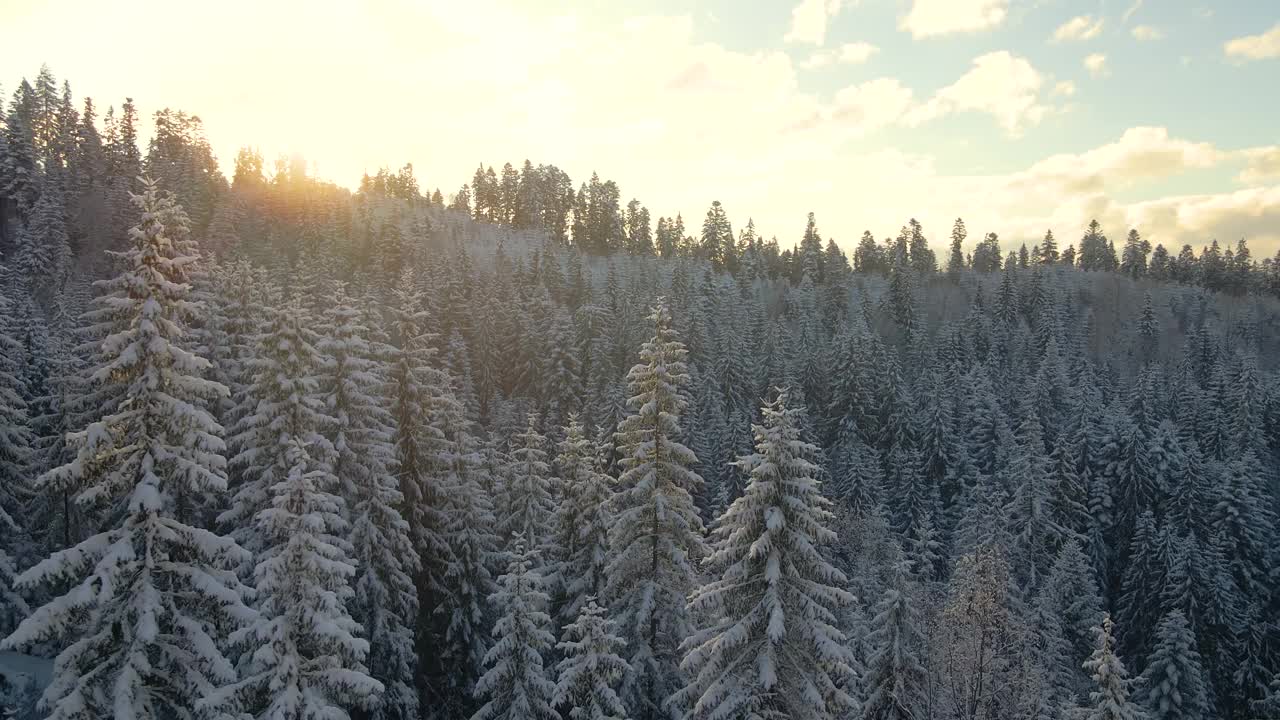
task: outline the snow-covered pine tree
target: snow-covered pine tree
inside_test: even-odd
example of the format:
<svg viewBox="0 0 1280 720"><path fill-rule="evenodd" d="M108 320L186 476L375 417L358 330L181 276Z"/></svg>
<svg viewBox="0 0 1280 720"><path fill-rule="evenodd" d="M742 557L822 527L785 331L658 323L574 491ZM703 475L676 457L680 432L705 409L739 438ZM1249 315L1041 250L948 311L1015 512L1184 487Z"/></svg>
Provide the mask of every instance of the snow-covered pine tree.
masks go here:
<svg viewBox="0 0 1280 720"><path fill-rule="evenodd" d="M182 716L219 686L235 681L235 669L220 650L224 634L244 625L253 615L241 600L248 594L233 570L249 557L234 541L182 522L180 497L224 492L226 480L222 429L203 407L227 389L202 377L210 364L184 347L190 287L179 280L196 257L179 252L165 231L178 206L151 181L142 180L142 192L132 198L142 217L130 232L128 249L113 254L125 267L118 277L98 283L103 292L95 303L113 322L92 377L96 383L120 385L122 403L71 438L77 449L76 459L43 475L39 484L84 486L76 501L111 506L115 521L103 531L40 562L17 578L23 588L65 592L37 610L0 644L6 650L50 642L62 648L41 704L50 718L114 717L123 719Z"/></svg>
<svg viewBox="0 0 1280 720"><path fill-rule="evenodd" d="M1082 664L1088 657L1094 646L1093 628L1097 627L1102 617L1102 605L1093 568L1078 541L1070 541L1059 552L1038 593L1033 610L1053 619L1064 645L1059 650L1060 657L1051 659L1060 679L1059 686L1083 694L1086 677L1081 672Z"/></svg>
<svg viewBox="0 0 1280 720"><path fill-rule="evenodd" d="M631 669L620 690L634 720L653 720L670 717L663 707L667 699L685 683L680 668L679 646L691 629L685 599L696 583L696 564L704 554L703 527L691 497L703 481L690 468L698 459L681 441L680 417L687 405L685 387L687 383L686 350L671 326L671 313L662 299L649 317L655 335L641 346L640 361L628 372L629 405L633 412L621 423L617 437L623 455L619 489L614 498L614 522L608 539L613 554L606 570L606 601L627 644L626 658Z"/></svg>
<svg viewBox="0 0 1280 720"><path fill-rule="evenodd" d="M0 634L8 634L28 612L28 608L13 584L18 568L14 558L25 550L19 544L27 535L14 518L23 518L22 510L27 503L30 490L28 480L33 440L28 421L27 404L22 398L20 376L23 348L14 334L11 320L14 316L11 304L0 286Z"/></svg>
<svg viewBox="0 0 1280 720"><path fill-rule="evenodd" d="M746 490L715 523L713 551L705 563L714 578L691 595L690 607L706 624L685 642L686 656L682 666L691 677L675 698L689 707L693 718L745 717L760 718L834 718L854 704L844 687L852 675L852 661L834 611L854 599L842 587L846 577L830 563L820 548L834 540L829 503L820 493L817 447L800 439L802 409L788 407L786 392L762 407L763 425L755 425L756 452L737 461L750 478Z"/></svg>
<svg viewBox="0 0 1280 720"><path fill-rule="evenodd" d="M1206 695L1203 670L1195 636L1182 612L1175 610L1166 615L1157 626L1154 648L1142 675L1142 696L1149 720L1200 720L1211 710Z"/></svg>
<svg viewBox="0 0 1280 720"><path fill-rule="evenodd" d="M89 360L97 361L97 344L76 348L74 320L83 310L75 296L79 283L53 298L49 321L49 374L45 381L45 394L28 405L31 416L31 426L36 438L30 473L36 476L72 461L78 452L69 439L70 432L85 426L75 424L82 406L89 400L85 391L88 386L87 368ZM28 515L28 528L38 528L46 552L65 549L84 539L93 529L90 522L91 514L73 500L80 487L78 478L64 478L69 484L65 486L45 485L33 496ZM96 406L96 411L103 414L108 404Z"/></svg>
<svg viewBox="0 0 1280 720"><path fill-rule="evenodd" d="M414 683L417 668L412 635L418 609L413 577L420 563L409 537L408 525L399 511L404 500L389 467L393 460L392 419L381 394L385 386L381 368L367 339L370 332L340 284L328 299L331 304L325 315L329 333L316 344L326 364L320 374L320 391L325 401L326 412L336 420L327 435L334 449L333 473L337 481L336 493L342 497L350 519L349 543L356 568L349 608L353 619L364 629L361 637L369 641L368 673L386 688L370 715L375 720L416 720L418 698Z"/></svg>
<svg viewBox="0 0 1280 720"><path fill-rule="evenodd" d="M538 432L539 417L529 412L524 430L512 439L512 461L500 501L501 513L498 519L498 529L508 541L518 534L523 536L532 551L539 554L542 562L552 562L551 558L545 556L549 548L551 521L554 507L550 466L547 462L547 438Z"/></svg>
<svg viewBox="0 0 1280 720"><path fill-rule="evenodd" d="M199 709L223 720L231 720L248 714L261 720L291 720L295 718L345 718L352 707L371 708L384 685L368 676L364 663L370 644L360 636L361 628L344 606L354 595L350 583L356 573L347 542L336 534L345 531L343 500L333 492L337 483L327 461L317 461L310 453L302 434L294 434L282 455L286 473L270 487L270 506L254 515L255 531L262 543L254 570L258 617L248 626L231 634L231 643L246 648L239 680L207 697ZM317 449L330 452L323 444Z"/></svg>
<svg viewBox="0 0 1280 720"><path fill-rule="evenodd" d="M628 669L625 661L618 654L626 643L614 633L614 624L596 602L594 597L588 596L575 620L564 628L563 639L557 646L564 657L557 666L557 682L553 700L553 707L567 710L570 720L626 720L627 712L616 690L618 684Z"/></svg>
<svg viewBox="0 0 1280 720"><path fill-rule="evenodd" d="M1139 707L1129 698L1133 682L1127 678L1127 673L1121 660L1116 653L1112 622L1109 615L1104 615L1102 624L1095 629L1096 637L1095 649L1089 660L1084 663L1084 669L1092 675L1096 689L1091 692L1089 704L1081 710L1080 715L1083 720L1145 720L1146 716Z"/></svg>
<svg viewBox="0 0 1280 720"><path fill-rule="evenodd" d="M322 361L315 345L319 337L310 327L297 299L292 299L283 307L272 310L266 330L258 336L256 354L249 365L254 377L247 394L250 406L232 429L232 443L237 452L230 462L239 469L242 479L229 507L217 520L240 544L256 554L265 549L267 539L261 536L257 516L272 505L273 487L288 477L294 462L290 456L295 439L302 443L313 460L330 472L334 449L323 433L330 431L335 421L329 414L318 388Z"/></svg>
<svg viewBox="0 0 1280 720"><path fill-rule="evenodd" d="M581 362L575 348L573 327L567 314L561 309L549 321L547 331L548 349L550 354L545 363L542 396L546 404L548 421L558 423L563 422L569 414L578 408L581 382Z"/></svg>
<svg viewBox="0 0 1280 720"><path fill-rule="evenodd" d="M554 639L546 627L551 620L544 610L548 597L542 590L542 577L530 567L535 563L534 553L527 550L523 536L517 532L507 571L499 580L501 588L491 599L491 603L502 613L494 628L495 643L486 655L485 662L488 668L475 687L476 697L488 699L471 720L556 720L559 716L551 706L556 684L548 678L542 658L550 649Z"/></svg>
<svg viewBox="0 0 1280 720"><path fill-rule="evenodd" d="M610 506L613 494L611 479L596 469L593 442L587 436L577 414L571 414L565 432L565 439L559 443L556 463L561 481L562 495L554 511L552 544L559 559L556 575L556 604L559 608L558 617L570 623L577 618L588 597L599 597L605 586L608 558L608 534L611 523Z"/></svg>
<svg viewBox="0 0 1280 720"><path fill-rule="evenodd" d="M1053 487L1048 472L1048 460L1045 456L1040 422L1033 409L1029 410L1020 426L1018 445L1005 472L1014 493L1006 510L1014 543L1011 553L1011 564L1013 570L1028 594L1034 591L1047 573L1060 547L1072 537L1071 531L1056 522L1051 511L1053 504Z"/></svg>
<svg viewBox="0 0 1280 720"><path fill-rule="evenodd" d="M1120 592L1114 599L1117 619L1123 623L1121 636L1123 649L1141 661L1147 654L1155 637L1155 628L1161 615L1159 611L1151 612L1151 601L1163 594L1170 569L1170 555L1174 548L1170 542L1171 536L1167 529L1157 527L1154 515L1149 509L1141 515L1136 522L1129 549L1129 561L1124 570Z"/></svg>
<svg viewBox="0 0 1280 720"><path fill-rule="evenodd" d="M909 568L902 562L894 566L892 583L874 607L870 631L864 641L871 650L861 679L862 693L861 719L869 720L911 720L927 716L926 696L928 677L922 656L926 649L923 618L912 595Z"/></svg>
<svg viewBox="0 0 1280 720"><path fill-rule="evenodd" d="M403 498L403 515L409 526L409 537L420 559L420 571L415 575L420 613L414 626L419 678L420 708L431 717L447 717L460 706L469 705L469 674L443 665L447 662L461 662L451 653L442 653L451 624L457 619L452 601L465 602L465 597L453 596L445 579L455 561L449 539L449 473L459 454L458 435L465 425L462 408L450 390L450 379L436 361L436 334L427 330L430 319L417 277L407 270L393 291L389 383L390 406L395 425L393 440L395 455L393 466Z"/></svg>
<svg viewBox="0 0 1280 720"><path fill-rule="evenodd" d="M447 482L446 514L447 522L445 537L450 549L449 562L443 580L448 592L435 613L448 623L444 631L444 644L436 648L441 658L440 664L450 676L457 691L451 695L459 703L471 696L475 681L482 675L491 622L489 600L496 589L494 574L499 562L493 505L488 488L489 478L482 447L465 429L457 428L451 432L453 439Z"/></svg>
<svg viewBox="0 0 1280 720"><path fill-rule="evenodd" d="M71 253L65 220L66 214L63 193L57 182L47 182L36 202L28 222L18 233L14 262L22 277L34 283L33 294L44 298L61 285L69 268Z"/></svg>

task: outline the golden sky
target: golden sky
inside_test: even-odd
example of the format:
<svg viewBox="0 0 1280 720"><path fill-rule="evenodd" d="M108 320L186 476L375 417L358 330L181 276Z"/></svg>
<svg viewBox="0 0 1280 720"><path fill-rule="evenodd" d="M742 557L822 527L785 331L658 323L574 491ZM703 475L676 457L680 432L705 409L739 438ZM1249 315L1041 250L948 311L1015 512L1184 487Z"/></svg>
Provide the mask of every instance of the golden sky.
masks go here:
<svg viewBox="0 0 1280 720"><path fill-rule="evenodd" d="M268 157L301 152L320 176L351 188L363 172L413 162L422 185L452 194L480 163L554 162L580 183L596 170L661 216L681 211L695 226L712 200L721 199L737 228L749 217L788 246L799 238L807 211L816 211L821 231L849 246L867 229L884 238L914 216L942 243L956 215L965 217L973 240L994 229L1009 245L1039 238L1049 226L1067 244L1096 216L1117 240L1133 225L1166 246L1248 236L1257 253L1274 253L1280 243L1280 135L1259 118L1278 106L1262 92L1263 78L1280 76L1280 11L1227 17L1190 4L1181 9L1133 2L1081 17L1074 2L1019 3L1014 0L784 0L745 7L725 0L632 3L378 0L374 2L118 2L0 0L6 31L0 54L5 93L45 62L81 96L92 95L102 110L132 95L144 115L166 106L199 114L224 168L242 145L257 146ZM1177 113L1179 96L1149 95L1179 72L1207 105ZM1194 30L1198 43L1172 43L1180 30Z"/></svg>

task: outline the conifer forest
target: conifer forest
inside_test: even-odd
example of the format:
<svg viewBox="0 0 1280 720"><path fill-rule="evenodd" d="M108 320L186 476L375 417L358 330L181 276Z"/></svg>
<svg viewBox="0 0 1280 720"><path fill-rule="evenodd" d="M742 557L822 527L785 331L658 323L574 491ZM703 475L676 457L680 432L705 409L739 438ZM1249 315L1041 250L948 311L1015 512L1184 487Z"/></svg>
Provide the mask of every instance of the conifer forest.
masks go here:
<svg viewBox="0 0 1280 720"><path fill-rule="evenodd" d="M1055 227L1036 243L1002 243L998 227L878 227L838 245L812 214L766 238L743 209L710 202L704 218L661 215L599 175L575 179L552 164L486 158L471 177L419 180L412 165L365 174L355 192L314 175L303 157L266 159L246 144L226 178L196 114L163 108L143 143L134 101L81 99L47 67L6 87L0 139L0 718L187 720L1252 720L1280 716L1280 258L1254 258L1246 241L1154 248L1137 227Z"/></svg>

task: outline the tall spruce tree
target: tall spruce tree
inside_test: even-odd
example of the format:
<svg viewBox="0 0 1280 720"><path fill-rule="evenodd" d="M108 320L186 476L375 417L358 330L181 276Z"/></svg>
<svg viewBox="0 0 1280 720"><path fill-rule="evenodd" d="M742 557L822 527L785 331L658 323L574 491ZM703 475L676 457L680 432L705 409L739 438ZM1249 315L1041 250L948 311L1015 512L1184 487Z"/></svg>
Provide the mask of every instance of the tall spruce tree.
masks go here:
<svg viewBox="0 0 1280 720"><path fill-rule="evenodd" d="M1182 612L1175 610L1166 615L1160 622L1156 631L1155 645L1142 676L1143 685L1142 694L1148 717L1152 720L1191 720L1205 717L1210 709L1206 697L1201 659L1196 649L1196 639Z"/></svg>
<svg viewBox="0 0 1280 720"><path fill-rule="evenodd" d="M76 502L110 506L112 519L102 531L28 569L16 580L23 588L42 588L55 596L0 643L5 650L47 643L61 648L41 705L50 718L112 717L128 719L180 716L237 676L221 650L225 635L253 617L242 601L247 594L234 570L249 557L233 540L191 525L186 513L192 496L226 491L223 431L204 407L227 389L202 377L210 364L187 348L190 286L182 281L197 257L183 253L170 239L168 224L182 222L175 200L147 179L133 201L141 216L130 232L128 249L113 254L124 267L119 276L97 283L102 293L96 300L106 335L92 379L121 386L122 403L73 437L76 459L43 475L40 485L57 485L70 476L83 488Z"/></svg>
<svg viewBox="0 0 1280 720"><path fill-rule="evenodd" d="M355 594L350 583L357 572L346 541L339 535L347 529L342 498L335 493L337 482L327 461L315 459L302 435L293 436L282 456L286 471L269 489L271 506L257 513L253 523L262 542L254 570L258 617L247 627L229 635L231 642L246 649L240 664L240 680L205 699L200 709L228 720L248 714L263 720L283 720L312 717L343 717L354 707L371 707L385 686L368 675L364 663L370 643L359 636L362 629L345 608Z"/></svg>
<svg viewBox="0 0 1280 720"><path fill-rule="evenodd" d="M927 688L929 680L923 654L927 650L923 617L916 604L910 579L910 569L900 563L893 568L891 583L875 606L865 642L870 650L861 679L862 693L861 719L870 720L912 720L927 715Z"/></svg>
<svg viewBox="0 0 1280 720"><path fill-rule="evenodd" d="M628 672L620 691L635 720L656 720L670 716L664 707L668 698L685 683L680 667L679 645L691 632L685 598L696 584L696 564L704 554L703 526L692 499L703 481L691 468L698 459L681 441L680 417L686 407L685 388L688 378L685 362L687 351L671 326L671 314L661 299L650 315L655 335L641 346L640 361L628 373L629 406L633 412L619 426L618 443L624 449L609 541L613 554L606 570L606 599L627 645Z"/></svg>
<svg viewBox="0 0 1280 720"><path fill-rule="evenodd" d="M492 602L501 614L494 627L495 643L484 660L488 668L475 687L475 693L487 702L472 716L472 720L554 720L559 717L552 706L555 684L547 675L542 658L550 649L554 639L546 627L551 620L544 610L549 597L542 590L542 577L532 566L536 563L533 553L527 550L523 536L517 532L506 574L500 578L501 589L493 596Z"/></svg>
<svg viewBox="0 0 1280 720"><path fill-rule="evenodd" d="M588 597L574 621L564 628L564 638L557 646L564 658L557 666L558 677L553 702L555 707L567 710L570 720L626 720L628 713L615 689L627 670L627 664L618 654L626 643L614 633L614 625L593 597Z"/></svg>
<svg viewBox="0 0 1280 720"><path fill-rule="evenodd" d="M556 580L560 619L569 622L579 618L579 614L589 597L599 597L604 590L609 559L608 534L612 519L610 509L613 493L610 479L595 467L593 444L575 413L570 416L564 440L559 443L556 464L561 482L561 495L553 516L553 546L559 559Z"/></svg>
<svg viewBox="0 0 1280 720"><path fill-rule="evenodd" d="M705 624L685 644L687 652L683 665L691 678L676 700L689 705L692 717L834 718L854 704L844 688L852 676L852 660L834 611L853 600L841 586L847 581L820 549L834 540L828 501L821 495L816 447L800 438L802 409L788 407L786 393L781 393L762 409L763 425L755 425L756 453L741 458L737 463L750 478L747 489L715 523L713 550L705 563L714 579L691 595L690 606Z"/></svg>
<svg viewBox="0 0 1280 720"><path fill-rule="evenodd" d="M1095 688L1090 694L1089 704L1082 710L1081 715L1085 720L1145 720L1146 716L1130 698L1133 682L1129 678L1122 662L1116 653L1111 617L1107 614L1099 627L1095 629L1096 639L1095 649L1089 660L1083 666L1093 677Z"/></svg>
<svg viewBox="0 0 1280 720"><path fill-rule="evenodd" d="M363 628L362 637L369 641L368 673L386 688L371 716L379 720L417 718L416 667L412 629L417 616L417 593L412 580L420 561L410 540L408 525L400 513L404 498L389 468L393 460L392 421L382 393L386 386L376 349L367 339L371 332L340 286L327 313L328 335L316 344L326 363L319 381L327 412L336 420L328 435L334 449L333 473L350 518L349 542L357 573L351 583L354 591L349 605L353 619Z"/></svg>

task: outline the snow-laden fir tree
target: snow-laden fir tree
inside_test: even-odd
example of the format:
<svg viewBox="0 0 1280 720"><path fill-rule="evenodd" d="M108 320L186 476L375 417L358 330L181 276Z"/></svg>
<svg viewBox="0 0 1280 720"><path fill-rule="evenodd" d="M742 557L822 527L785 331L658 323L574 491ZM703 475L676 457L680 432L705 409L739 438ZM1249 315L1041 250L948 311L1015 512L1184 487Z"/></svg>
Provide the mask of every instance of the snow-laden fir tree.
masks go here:
<svg viewBox="0 0 1280 720"><path fill-rule="evenodd" d="M542 589L542 576L531 568L536 561L535 553L527 550L523 536L517 532L507 571L499 580L501 588L490 600L501 614L494 627L495 643L484 658L487 670L475 687L476 696L485 700L484 705L472 716L472 720L554 720L559 717L552 705L555 686L543 664L543 655L550 650L555 637L547 630L550 620L544 609L549 598Z"/></svg>
<svg viewBox="0 0 1280 720"><path fill-rule="evenodd" d="M74 460L43 475L40 486L57 485L70 476L83 488L76 501L111 507L113 520L103 531L39 563L18 577L21 587L51 591L56 597L34 612L0 647L14 650L48 642L63 648L55 661L54 676L41 702L50 718L114 717L122 720L182 716L219 687L237 679L234 668L220 650L227 633L243 626L253 616L242 601L247 592L233 571L248 555L233 541L181 521L180 497L226 491L223 431L204 408L227 389L201 377L210 365L185 347L189 286L177 280L197 258L179 252L166 233L166 224L175 217L176 202L149 180L142 180L142 193L132 197L142 217L130 232L128 249L113 254L125 267L118 277L97 283L102 292L95 303L112 322L92 377L96 383L120 385L120 406L71 437L78 451Z"/></svg>
<svg viewBox="0 0 1280 720"><path fill-rule="evenodd" d="M1049 569L1060 547L1072 537L1071 531L1057 523L1053 515L1053 485L1048 473L1049 463L1045 456L1040 421L1030 408L1019 428L1019 441L1005 474L1014 493L1006 510L1014 543L1011 552L1011 565L1015 574L1029 593L1038 586Z"/></svg>
<svg viewBox="0 0 1280 720"><path fill-rule="evenodd" d="M454 448L442 425L458 404L448 391L448 377L436 365L435 335L426 330L429 319L415 275L405 272L393 292L391 332L393 336L387 391L394 423L394 461L392 465L403 499L403 515L409 527L409 537L421 562L414 578L418 596L419 617L415 625L415 642L418 658L420 708L433 713L455 701L450 676L438 665L443 659L438 651L449 619L436 613L449 595L443 578L451 561L451 550L446 539L448 520L445 510L447 490L443 485L449 454Z"/></svg>
<svg viewBox="0 0 1280 720"><path fill-rule="evenodd" d="M685 390L688 379L685 348L671 326L671 314L662 300L649 316L655 335L641 346L640 361L628 373L629 406L633 412L620 425L617 440L623 454L609 542L612 555L606 571L606 601L627 644L626 657L631 670L624 678L620 693L635 720L654 720L673 716L663 708L668 698L685 683L680 667L680 644L691 631L685 596L696 586L696 564L705 552L702 524L692 499L703 480L690 469L698 459L681 441L680 417L687 405Z"/></svg>
<svg viewBox="0 0 1280 720"><path fill-rule="evenodd" d="M1089 703L1081 710L1080 715L1083 720L1146 720L1146 715L1130 698L1133 682L1128 677L1122 661L1116 653L1112 622L1109 615L1105 615L1101 625L1095 629L1096 639L1094 652L1084 664L1084 669L1092 675L1095 688L1090 694Z"/></svg>
<svg viewBox="0 0 1280 720"><path fill-rule="evenodd" d="M705 562L714 579L692 594L689 606L705 624L684 644L687 652L683 665L691 680L677 696L695 718L834 718L854 703L843 687L852 676L851 658L834 612L853 599L842 587L846 577L828 561L822 546L834 541L829 503L820 493L817 447L800 439L802 409L787 407L787 394L782 392L762 408L763 424L755 426L756 453L740 458L738 464L750 478L746 490L715 523L713 550Z"/></svg>
<svg viewBox="0 0 1280 720"><path fill-rule="evenodd" d="M246 627L229 635L232 643L246 650L240 664L240 680L207 697L200 709L224 720L250 715L261 720L293 720L297 718L332 718L344 720L352 708L369 708L384 689L381 683L368 676L364 663L370 644L360 636L361 628L345 608L354 593L350 583L357 572L346 541L339 534L347 530L342 499L334 493L337 482L327 462L315 460L301 436L294 436L283 454L287 471L269 489L271 505L255 514L254 525L262 546L255 559L254 578L258 617Z"/></svg>
<svg viewBox="0 0 1280 720"><path fill-rule="evenodd" d="M568 711L570 720L626 720L627 714L616 688L628 669L626 663L619 654L626 643L615 634L614 624L592 596L588 596L574 621L564 628L563 638L557 646L564 658L557 665L557 682L553 702L554 707Z"/></svg>
<svg viewBox="0 0 1280 720"><path fill-rule="evenodd" d="M30 473L37 475L72 461L78 451L68 440L69 433L84 426L73 426L80 404L85 402L86 368L91 349L96 362L97 347L76 347L74 319L83 309L69 287L66 292L53 298L49 321L48 374L44 381L44 393L28 404L32 430L36 436ZM28 528L39 528L45 548L50 552L68 548L83 539L90 528L86 513L72 500L79 487L73 484L64 487L45 486L33 496L28 516Z"/></svg>
<svg viewBox="0 0 1280 720"><path fill-rule="evenodd" d="M434 648L441 657L440 663L454 680L455 698L461 703L463 696L470 696L474 683L482 675L491 622L489 600L496 590L494 575L499 566L498 541L491 497L487 488L489 480L482 446L464 428L452 430L453 441L447 478L446 541L450 549L449 562L443 580L448 592L435 614L446 622L443 645Z"/></svg>
<svg viewBox="0 0 1280 720"><path fill-rule="evenodd" d="M1206 696L1203 669L1195 637L1182 612L1176 610L1166 614L1157 627L1154 648L1142 676L1142 700L1150 720L1197 720L1206 716L1210 709Z"/></svg>
<svg viewBox="0 0 1280 720"><path fill-rule="evenodd" d="M385 687L371 716L377 720L417 718L416 665L412 631L417 617L417 592L412 580L420 562L409 537L408 525L400 514L403 498L389 467L393 460L392 421L382 393L385 387L382 369L368 340L371 330L363 325L361 315L340 285L329 299L332 304L325 315L329 333L316 344L325 364L320 374L320 388L327 412L335 419L328 436L334 450L333 473L337 481L336 493L342 497L350 519L349 541L356 574L351 583L354 590L349 606L353 618L363 629L362 637L369 641L368 673Z"/></svg>
<svg viewBox="0 0 1280 720"><path fill-rule="evenodd" d="M1093 629L1098 626L1102 616L1102 604L1093 568L1078 541L1071 541L1061 549L1033 602L1033 611L1053 620L1057 627L1053 629L1061 640L1063 646L1055 649L1059 657L1051 658L1052 664L1051 671L1057 675L1057 685L1083 697L1087 678L1081 671L1082 663L1088 658L1094 647Z"/></svg>
<svg viewBox="0 0 1280 720"><path fill-rule="evenodd" d="M861 680L862 692L861 718L868 720L911 720L927 716L926 696L928 677L922 656L925 651L924 622L915 600L910 582L910 569L900 562L893 569L893 580L873 609L870 632L864 640L870 651Z"/></svg>
<svg viewBox="0 0 1280 720"><path fill-rule="evenodd" d="M541 555L547 552L550 538L551 520L554 509L551 472L547 459L547 438L537 431L539 420L536 414L529 412L524 430L512 439L512 460L500 500L501 513L498 519L498 529L508 541L517 534L523 535L530 548ZM544 562L551 562L550 557L539 557Z"/></svg>
<svg viewBox="0 0 1280 720"><path fill-rule="evenodd" d="M15 518L21 519L30 493L28 477L32 460L30 450L33 442L28 423L27 403L23 400L20 373L23 349L15 334L12 320L15 316L12 305L0 287L0 633L8 634L29 611L13 583L18 569L15 559L24 549L20 545L25 538L25 532Z"/></svg>
<svg viewBox="0 0 1280 720"><path fill-rule="evenodd" d="M577 618L588 597L599 597L604 590L608 558L608 534L611 523L610 506L613 494L611 479L595 468L594 443L587 436L577 414L571 414L565 432L565 439L559 443L556 459L562 492L553 516L553 544L559 560L556 572L556 599L559 609L558 617L569 623Z"/></svg>
<svg viewBox="0 0 1280 720"><path fill-rule="evenodd" d="M292 466L288 455L295 439L300 440L317 462L332 462L332 445L324 435L335 423L327 410L318 385L322 359L315 345L319 338L296 299L272 311L267 325L257 338L257 352L249 366L254 376L248 392L249 407L233 428L231 441L236 454L230 461L240 472L242 479L229 507L218 519L247 548L256 553L264 547L255 527L256 514L271 505L271 488L288 474Z"/></svg>

